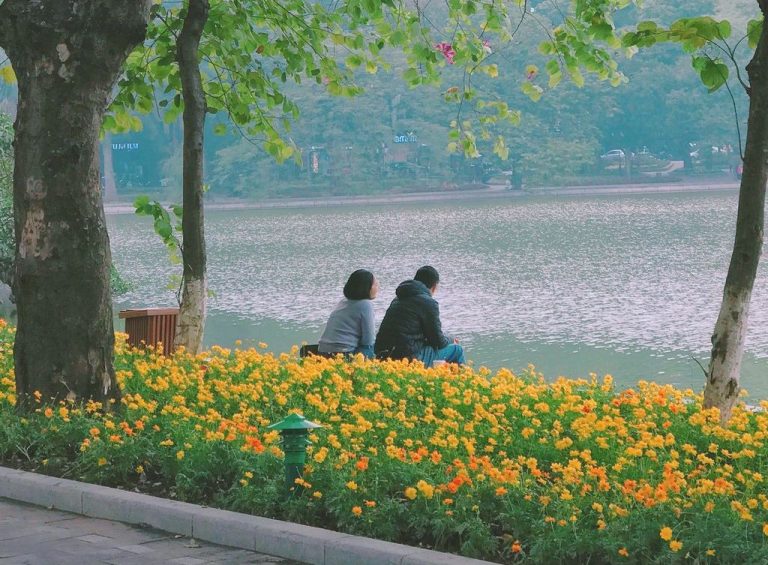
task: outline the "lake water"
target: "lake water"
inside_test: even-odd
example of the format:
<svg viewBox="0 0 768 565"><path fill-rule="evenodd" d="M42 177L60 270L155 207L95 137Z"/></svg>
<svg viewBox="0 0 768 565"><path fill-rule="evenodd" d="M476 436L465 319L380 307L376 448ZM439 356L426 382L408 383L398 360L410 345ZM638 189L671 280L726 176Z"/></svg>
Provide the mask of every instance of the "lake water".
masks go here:
<svg viewBox="0 0 768 565"><path fill-rule="evenodd" d="M205 343L230 345L238 338L248 345L263 341L276 351L287 351L292 344L316 341L349 273L358 268L370 268L381 282L375 306L379 321L394 295L395 286L424 264L433 264L442 275L438 298L445 332L460 337L475 365L521 369L532 363L548 377L612 373L618 384L627 387L641 378L701 389L704 377L694 358L706 366L711 332L717 315L732 242L737 200L737 192L573 197L517 197L508 200L308 209L209 211L206 217L210 286L215 295L210 301ZM165 288L176 267L171 266L149 219L126 215L108 217L115 264L136 288L116 301L116 308L174 305L175 293ZM742 381L753 397L768 397L768 301L766 265L762 263L755 290Z"/></svg>

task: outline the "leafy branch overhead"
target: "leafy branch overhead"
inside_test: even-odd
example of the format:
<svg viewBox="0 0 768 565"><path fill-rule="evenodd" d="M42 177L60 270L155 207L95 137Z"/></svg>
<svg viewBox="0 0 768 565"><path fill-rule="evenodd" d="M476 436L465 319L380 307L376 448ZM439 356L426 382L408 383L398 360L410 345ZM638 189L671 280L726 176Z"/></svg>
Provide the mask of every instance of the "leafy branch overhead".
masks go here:
<svg viewBox="0 0 768 565"><path fill-rule="evenodd" d="M153 218L153 222L154 230L161 239L168 250L172 263L177 264L182 262L179 254L182 250L182 243L176 234L182 232L182 227L181 223L183 216L183 210L181 206L174 204L167 208L158 201L152 200L147 196L143 195L136 198L134 202L135 213L140 216L148 216Z"/></svg>
<svg viewBox="0 0 768 565"><path fill-rule="evenodd" d="M405 53L403 80L411 87L454 83L443 92L446 101L455 105L457 114L448 148L476 155L476 138L491 139L493 126L518 123L520 114L500 97L486 93L483 82L498 77L523 25L544 35L541 47L547 78L543 84L536 65L520 79L522 92L535 101L566 77L579 86L584 83L584 71L617 85L624 80L610 52L621 45L611 19L611 13L629 4L629 0L581 0L555 25L534 14L525 1L502 2L485 0L454 0L426 9L406 0L350 0L332 3L303 0L212 0L200 48L207 112L227 115L213 127L220 135L231 129L260 144L278 161L301 157L290 136L291 122L299 116L299 101L288 96L285 85L309 83L339 97L360 95L360 76L391 69L392 51ZM146 42L129 56L121 87L103 127L120 132L141 127L135 113L160 112L168 124L177 120L184 107L175 47L186 11L186 6L155 4ZM498 135L493 147L501 157L507 153Z"/></svg>
<svg viewBox="0 0 768 565"><path fill-rule="evenodd" d="M632 49L650 47L659 43L677 43L687 52L692 54L692 66L698 73L702 82L711 93L727 84L730 74L730 64L735 68L739 82L748 90L747 86L741 77L737 49L745 43L750 50L754 50L761 34L763 23L762 18L749 20L742 36L733 45L729 41L733 32L731 23L726 20L717 20L709 16L676 20L667 28L660 26L654 21L639 22L635 31L627 32L622 39L622 46Z"/></svg>

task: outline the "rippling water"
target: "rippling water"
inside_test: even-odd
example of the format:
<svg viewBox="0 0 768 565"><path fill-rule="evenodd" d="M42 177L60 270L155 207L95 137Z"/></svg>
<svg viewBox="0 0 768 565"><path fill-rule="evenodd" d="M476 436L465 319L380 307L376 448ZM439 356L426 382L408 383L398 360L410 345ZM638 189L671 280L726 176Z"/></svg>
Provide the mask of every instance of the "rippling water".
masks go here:
<svg viewBox="0 0 768 565"><path fill-rule="evenodd" d="M214 293L206 341L230 343L237 337L267 342L280 351L304 340L315 341L351 270L369 267L380 280L381 290L375 305L380 320L399 282L410 277L420 265L432 264L442 273L438 296L445 330L462 338L475 362L493 367L507 365L515 369L532 362L548 376L611 372L624 384L643 377L699 388L703 376L692 356L706 363L710 337L719 304L731 246L737 193L561 198L521 198L505 202L462 203L302 210L247 210L207 213L210 285ZM148 219L131 216L114 216L109 219L115 263L136 286L134 291L118 300L117 307L173 304L174 294L165 288L172 270ZM768 300L765 263L761 266L753 300L744 379L754 395L768 395Z"/></svg>

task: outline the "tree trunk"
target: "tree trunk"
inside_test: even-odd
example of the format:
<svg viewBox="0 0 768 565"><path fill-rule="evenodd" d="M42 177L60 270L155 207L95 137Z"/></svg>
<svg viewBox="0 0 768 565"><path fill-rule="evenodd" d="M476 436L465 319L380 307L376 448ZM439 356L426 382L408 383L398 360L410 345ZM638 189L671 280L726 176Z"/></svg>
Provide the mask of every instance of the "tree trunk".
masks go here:
<svg viewBox="0 0 768 565"><path fill-rule="evenodd" d="M177 52L184 104L183 121L184 127L183 150L183 246L182 251L183 269L182 295L174 345L184 347L191 353L199 353L202 343L207 301L206 258L203 209L203 144L206 104L199 67L199 45L209 10L209 0L189 0L188 10L178 39Z"/></svg>
<svg viewBox="0 0 768 565"><path fill-rule="evenodd" d="M723 294L723 300L712 338L711 357L704 394L704 407L719 407L722 423L727 422L738 397L740 372L746 334L750 302L763 242L765 195L768 176L768 26L764 26L753 58L747 66L750 86L749 95L750 99L743 173L740 186L735 241ZM765 15L768 2L761 0L760 7Z"/></svg>
<svg viewBox="0 0 768 565"><path fill-rule="evenodd" d="M15 127L14 203L16 250L14 290L18 311L18 325L14 349L16 385L20 408L26 405L33 391L40 391L45 398L95 399L105 401L120 394L114 377L113 356L114 339L109 274L111 258L99 184L99 131L102 117L125 59L132 48L144 39L149 16L150 0L38 0L6 0L0 6L0 44L11 59L18 81L18 109Z"/></svg>

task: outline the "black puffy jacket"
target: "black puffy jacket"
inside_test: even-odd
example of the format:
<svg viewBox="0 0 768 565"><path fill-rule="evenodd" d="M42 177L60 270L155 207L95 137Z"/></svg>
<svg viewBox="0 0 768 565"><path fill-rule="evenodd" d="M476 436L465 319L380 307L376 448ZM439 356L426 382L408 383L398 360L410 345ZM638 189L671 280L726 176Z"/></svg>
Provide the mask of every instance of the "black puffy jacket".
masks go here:
<svg viewBox="0 0 768 565"><path fill-rule="evenodd" d="M374 348L377 357L398 359L414 358L426 344L440 350L451 342L442 332L438 304L433 298L429 290L421 281L408 280L401 283L396 290L396 297L392 302L385 314L376 337Z"/></svg>

